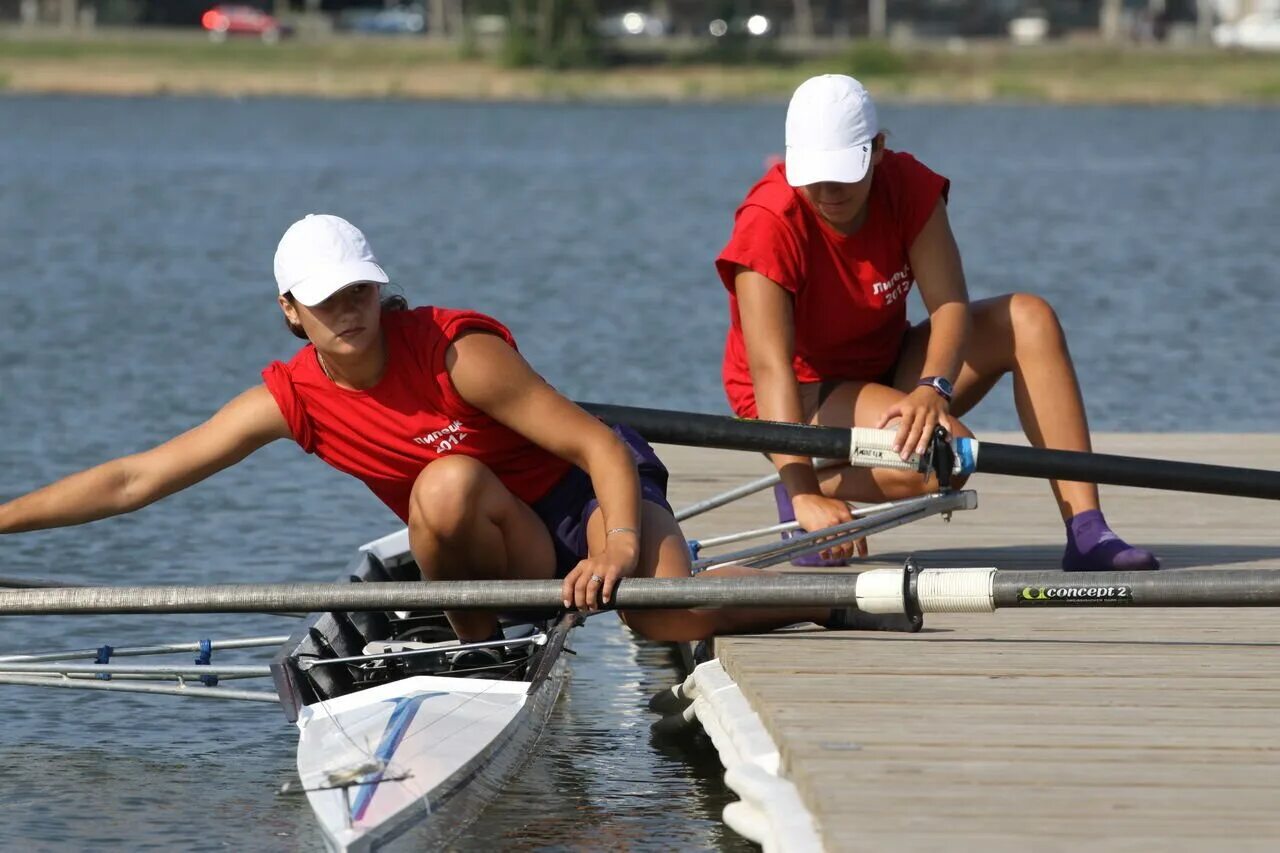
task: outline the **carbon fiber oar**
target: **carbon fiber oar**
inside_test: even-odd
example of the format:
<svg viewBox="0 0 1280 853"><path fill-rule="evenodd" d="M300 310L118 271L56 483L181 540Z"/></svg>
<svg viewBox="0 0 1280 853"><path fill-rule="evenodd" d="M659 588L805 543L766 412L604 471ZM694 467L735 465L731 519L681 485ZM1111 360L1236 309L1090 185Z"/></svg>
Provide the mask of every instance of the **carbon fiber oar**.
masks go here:
<svg viewBox="0 0 1280 853"><path fill-rule="evenodd" d="M1280 500L1280 471L1017 446L960 438L952 442L955 460L950 473L965 474L976 472ZM723 416L592 403L578 404L607 423L629 425L650 442L808 456L824 459L848 459L853 465L915 470L929 474L932 460L913 457L903 462L891 449L894 430L845 429L743 419Z"/></svg>
<svg viewBox="0 0 1280 853"><path fill-rule="evenodd" d="M803 606L854 607L869 613L938 612L983 612L1011 606L1141 606L1158 607L1209 606L1280 607L1280 570L1188 570L1157 572L1070 573L1046 571L999 571L993 568L920 568L910 559L903 569L875 569L853 574L796 574L753 577L631 578L620 580L614 594L614 606L621 609ZM431 609L552 609L561 607L560 581L475 581L300 584L235 584L204 586L109 587L0 591L0 615L134 613L258 612L285 608L310 611L426 610Z"/></svg>

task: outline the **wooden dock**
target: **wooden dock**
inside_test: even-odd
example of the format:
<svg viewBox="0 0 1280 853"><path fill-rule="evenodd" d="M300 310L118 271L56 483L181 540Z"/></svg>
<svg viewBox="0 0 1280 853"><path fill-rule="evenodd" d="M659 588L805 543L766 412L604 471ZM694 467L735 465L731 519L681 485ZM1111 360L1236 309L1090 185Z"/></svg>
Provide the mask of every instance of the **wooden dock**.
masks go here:
<svg viewBox="0 0 1280 853"><path fill-rule="evenodd" d="M1280 613L1267 609L1056 609L928 616L919 635L814 631L717 639L716 655L764 723L780 752L782 772L797 788L829 850L1280 850ZM957 513L951 523L932 518L873 538L866 567L899 566L910 553L924 566L994 566L1005 569L1057 569L1064 540L1063 526L1045 482L976 474L967 485L979 494L979 510ZM1167 568L1280 568L1280 503L1104 486L1103 506L1110 524L1128 540L1156 551ZM1280 435L1105 434L1094 437L1098 452L1280 469ZM771 471L758 455L663 446L657 450L672 470L672 504L678 508ZM686 536L700 538L776 522L771 490L684 522ZM988 440L1024 444L1020 436L991 434Z"/></svg>

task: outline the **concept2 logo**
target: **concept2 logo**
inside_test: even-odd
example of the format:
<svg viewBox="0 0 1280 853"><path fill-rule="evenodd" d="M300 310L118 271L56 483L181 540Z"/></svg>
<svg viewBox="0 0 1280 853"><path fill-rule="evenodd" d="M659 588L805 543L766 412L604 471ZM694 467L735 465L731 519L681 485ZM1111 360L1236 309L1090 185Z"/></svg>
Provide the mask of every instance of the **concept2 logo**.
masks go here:
<svg viewBox="0 0 1280 853"><path fill-rule="evenodd" d="M1118 605L1131 604L1133 600L1131 589L1126 586L1056 586L1054 587L1026 587L1018 591L1016 601L1020 604L1113 604Z"/></svg>

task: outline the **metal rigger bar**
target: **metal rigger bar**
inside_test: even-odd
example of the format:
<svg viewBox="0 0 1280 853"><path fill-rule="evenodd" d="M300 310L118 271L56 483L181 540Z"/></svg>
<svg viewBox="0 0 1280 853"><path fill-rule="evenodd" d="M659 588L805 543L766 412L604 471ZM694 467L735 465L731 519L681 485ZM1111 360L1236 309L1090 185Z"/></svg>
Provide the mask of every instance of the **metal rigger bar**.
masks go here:
<svg viewBox="0 0 1280 853"><path fill-rule="evenodd" d="M694 560L694 571L699 572L720 566L736 565L754 568L763 568L784 563L799 555L809 553L852 540L881 533L927 517L977 508L977 496L972 490L927 495L860 509L853 520L840 525L733 552L709 556ZM731 541L737 537L721 537Z"/></svg>

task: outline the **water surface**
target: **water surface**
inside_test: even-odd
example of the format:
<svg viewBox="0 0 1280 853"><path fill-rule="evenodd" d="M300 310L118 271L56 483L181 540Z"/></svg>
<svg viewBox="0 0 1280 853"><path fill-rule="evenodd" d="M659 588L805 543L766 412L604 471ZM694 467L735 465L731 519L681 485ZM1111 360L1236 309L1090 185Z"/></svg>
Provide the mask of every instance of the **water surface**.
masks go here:
<svg viewBox="0 0 1280 853"><path fill-rule="evenodd" d="M508 322L533 365L564 392L580 399L725 413L717 375L727 317L711 261L729 233L733 208L781 144L783 105L612 106L0 97L0 317L0 495L11 496L91 464L150 446L192 426L257 379L261 367L296 350L275 307L271 257L283 228L306 212L338 212L360 225L410 302L479 308ZM912 151L952 180L950 212L975 298L1023 288L1049 297L1067 327L1095 430L1274 430L1280 414L1271 374L1279 360L1276 213L1280 208L1280 113L1261 109L884 106L892 146ZM276 708L164 698L0 688L0 849L312 849L320 842L304 800L273 793L291 777L295 735ZM677 676L663 649L635 643L611 616L578 633L574 677L539 755L459 848L672 850L743 846L718 823L725 796L710 755L651 742L645 700ZM132 516L72 529L4 537L2 574L48 575L91 584L335 579L358 544L392 530L395 520L359 485L280 442L234 469ZM4 618L0 653L288 632L278 617ZM1017 427L1007 383L967 420L976 430Z"/></svg>

